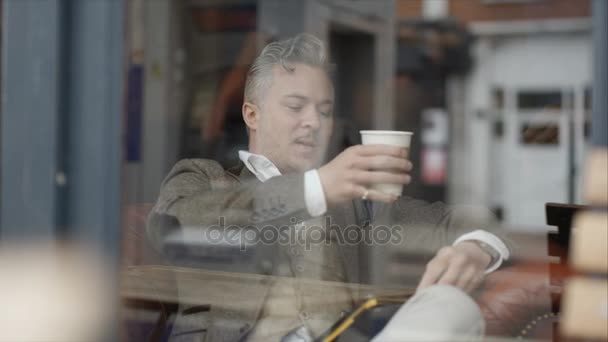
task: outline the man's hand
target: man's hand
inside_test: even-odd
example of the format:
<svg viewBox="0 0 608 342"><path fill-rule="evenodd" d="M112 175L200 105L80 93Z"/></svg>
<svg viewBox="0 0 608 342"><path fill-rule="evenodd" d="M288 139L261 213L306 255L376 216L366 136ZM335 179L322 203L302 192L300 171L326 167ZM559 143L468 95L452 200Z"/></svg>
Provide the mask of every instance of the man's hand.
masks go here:
<svg viewBox="0 0 608 342"><path fill-rule="evenodd" d="M463 241L454 246L444 247L438 251L437 255L427 264L426 269L417 290L420 290L434 284L449 284L468 292L475 290L481 283L484 276L484 272L491 260L491 256L484 251L476 244L470 241Z"/></svg>
<svg viewBox="0 0 608 342"><path fill-rule="evenodd" d="M369 185L375 183L385 183L408 184L412 178L406 173L411 170L412 166L411 162L407 160L407 149L386 145L355 145L345 150L327 164L321 167L318 171L325 194L329 206L336 205L356 198L360 198L369 190L367 198L371 200L389 203L395 201L398 197L369 189Z"/></svg>

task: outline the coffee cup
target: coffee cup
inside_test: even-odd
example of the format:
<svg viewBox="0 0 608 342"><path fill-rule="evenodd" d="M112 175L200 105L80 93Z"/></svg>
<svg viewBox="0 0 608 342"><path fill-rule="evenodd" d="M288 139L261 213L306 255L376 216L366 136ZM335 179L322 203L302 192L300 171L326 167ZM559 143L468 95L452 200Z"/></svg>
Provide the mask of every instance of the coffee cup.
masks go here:
<svg viewBox="0 0 608 342"><path fill-rule="evenodd" d="M377 145L375 144L389 145L401 147L406 149L407 153L406 157L409 156L409 151L413 134L413 132L403 131L373 130L360 130L363 145ZM391 194L400 197L403 189L403 184L383 183L370 184L370 188L387 194Z"/></svg>

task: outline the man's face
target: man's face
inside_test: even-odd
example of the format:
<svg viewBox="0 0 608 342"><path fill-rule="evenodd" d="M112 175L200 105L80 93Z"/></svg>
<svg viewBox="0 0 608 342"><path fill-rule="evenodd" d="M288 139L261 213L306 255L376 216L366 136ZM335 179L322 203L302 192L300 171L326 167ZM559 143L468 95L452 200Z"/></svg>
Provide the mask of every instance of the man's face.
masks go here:
<svg viewBox="0 0 608 342"><path fill-rule="evenodd" d="M323 69L302 64L296 63L294 72L289 72L278 66L274 67L271 85L262 96L258 124L255 134L255 153L262 154L271 160L279 169L282 173L304 171L318 167L323 161L333 127L333 115L334 91L331 81Z"/></svg>

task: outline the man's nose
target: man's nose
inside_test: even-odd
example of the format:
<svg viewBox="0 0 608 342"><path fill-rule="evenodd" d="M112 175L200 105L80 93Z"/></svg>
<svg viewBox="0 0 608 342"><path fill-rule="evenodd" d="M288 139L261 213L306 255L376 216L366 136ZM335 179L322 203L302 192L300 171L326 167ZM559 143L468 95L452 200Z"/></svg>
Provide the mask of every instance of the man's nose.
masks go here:
<svg viewBox="0 0 608 342"><path fill-rule="evenodd" d="M303 118L303 126L312 128L312 129L316 130L320 129L321 123L321 117L320 119L321 114L316 110L314 109L311 109L307 110Z"/></svg>

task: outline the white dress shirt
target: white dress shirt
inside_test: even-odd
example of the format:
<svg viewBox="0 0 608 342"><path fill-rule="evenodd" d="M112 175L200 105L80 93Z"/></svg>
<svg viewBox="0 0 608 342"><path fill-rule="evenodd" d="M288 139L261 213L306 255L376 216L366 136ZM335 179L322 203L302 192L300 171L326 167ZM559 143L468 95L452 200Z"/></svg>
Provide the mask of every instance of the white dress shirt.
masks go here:
<svg viewBox="0 0 608 342"><path fill-rule="evenodd" d="M304 175L305 201L308 212L311 216L316 217L323 215L327 210L327 204L322 184L317 169L307 171ZM477 230L464 234L454 241L453 246L461 242L474 240L484 242L496 250L500 256L494 263L488 266L485 272L487 274L499 268L504 261L509 259L510 255L509 251L504 242L495 235L485 230ZM242 149L239 153L239 158L250 171L262 182L264 182L273 177L282 175L277 167L268 159L261 155L251 153Z"/></svg>

